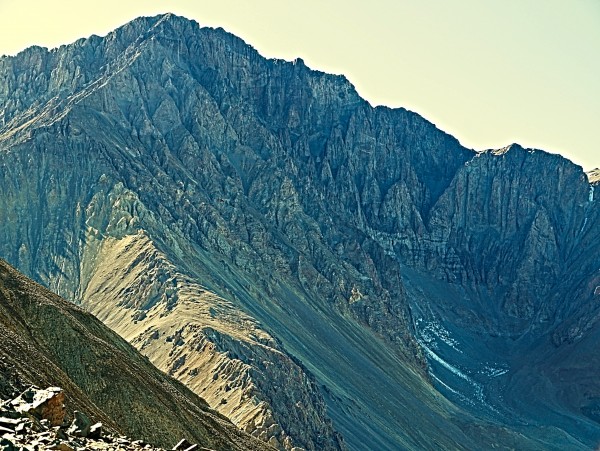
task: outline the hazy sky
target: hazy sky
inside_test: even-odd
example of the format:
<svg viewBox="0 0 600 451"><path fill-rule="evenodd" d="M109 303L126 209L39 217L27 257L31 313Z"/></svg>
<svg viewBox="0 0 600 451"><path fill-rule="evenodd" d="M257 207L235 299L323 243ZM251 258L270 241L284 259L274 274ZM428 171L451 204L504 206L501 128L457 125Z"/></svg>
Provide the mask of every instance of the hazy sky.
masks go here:
<svg viewBox="0 0 600 451"><path fill-rule="evenodd" d="M420 113L444 130L454 135L466 146L477 149L498 148L513 142L565 155L588 170L600 166L600 0L255 0L251 1L233 0L106 0L99 2L80 0L0 0L0 54L13 54L32 44L54 47L93 34L102 35L139 15L151 15L169 11L197 20L201 25L220 26L241 37L266 56L288 59L302 57L308 66L328 72L345 74L356 87L359 93L374 105L402 106Z"/></svg>

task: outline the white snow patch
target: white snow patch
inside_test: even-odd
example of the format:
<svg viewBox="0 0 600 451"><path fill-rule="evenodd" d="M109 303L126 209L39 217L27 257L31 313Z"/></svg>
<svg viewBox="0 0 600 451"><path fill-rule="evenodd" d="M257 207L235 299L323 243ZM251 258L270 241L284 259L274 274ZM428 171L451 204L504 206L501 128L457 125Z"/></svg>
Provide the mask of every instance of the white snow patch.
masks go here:
<svg viewBox="0 0 600 451"><path fill-rule="evenodd" d="M486 401L482 386L476 382L457 368L447 362L440 357L428 348L422 344L423 348L429 357L436 361L455 375L467 382L474 390L474 396L479 403L486 406L490 409L496 411L496 409ZM440 381L444 386L449 388L453 392L458 394L468 401L469 399L463 394L457 393L457 391L448 387L448 385ZM436 376L430 373L434 377L439 380Z"/></svg>
<svg viewBox="0 0 600 451"><path fill-rule="evenodd" d="M457 368L447 362L426 346L422 345L424 349L428 355L430 357L434 360L439 363L444 367L457 376L463 379L471 384L478 385L473 381L466 375Z"/></svg>
<svg viewBox="0 0 600 451"><path fill-rule="evenodd" d="M590 186L589 197L589 202L593 202L594 198L594 186Z"/></svg>
<svg viewBox="0 0 600 451"><path fill-rule="evenodd" d="M588 221L588 220L587 216L584 220L584 222L580 231L581 234L583 232L586 225Z"/></svg>
<svg viewBox="0 0 600 451"><path fill-rule="evenodd" d="M459 392L451 387L445 383L439 378L433 374L431 373L430 372L430 376L435 380L441 385L451 392L464 398L464 396Z"/></svg>
<svg viewBox="0 0 600 451"><path fill-rule="evenodd" d="M419 329L420 338L429 345L432 349L438 349L438 344L436 343L436 339L441 341L459 353L464 352L459 348L460 344L457 340L452 338L449 331L443 327L440 323L435 321L431 322L427 322L424 327L420 328ZM420 317L417 321L418 325L421 326L423 321Z"/></svg>
<svg viewBox="0 0 600 451"><path fill-rule="evenodd" d="M489 364L487 364L479 373L493 378L498 377L506 373L510 370L507 368L496 367Z"/></svg>
<svg viewBox="0 0 600 451"><path fill-rule="evenodd" d="M416 318L415 325L418 332L417 340L424 351L428 359L436 362L451 373L466 382L472 389L466 390L472 394L462 393L461 389L455 389L450 386L433 373L433 367L429 373L439 384L462 399L472 405L483 405L493 411L498 412L486 399L483 386L474 379L470 377L470 374L481 377L495 378L507 373L509 370L505 365L496 363L485 362L472 372L468 369L462 370L448 362L438 355L435 351L440 351L440 346L442 342L457 352L463 354L458 341L452 338L450 333L443 325L436 321L427 321L422 318Z"/></svg>

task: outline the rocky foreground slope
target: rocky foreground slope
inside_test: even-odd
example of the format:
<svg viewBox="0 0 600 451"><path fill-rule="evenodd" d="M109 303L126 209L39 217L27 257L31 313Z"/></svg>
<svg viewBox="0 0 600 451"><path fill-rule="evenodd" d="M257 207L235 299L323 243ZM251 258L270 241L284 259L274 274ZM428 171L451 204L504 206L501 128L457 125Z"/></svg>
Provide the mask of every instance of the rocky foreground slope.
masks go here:
<svg viewBox="0 0 600 451"><path fill-rule="evenodd" d="M50 387L46 389L30 386L15 398L4 400L0 405L0 445L4 451L31 450L57 450L66 451L85 450L111 450L136 451L144 449L160 451L161 449L146 443L142 440L135 440L109 433L100 422L93 424L87 415L80 411L73 411L70 424L68 420L64 392L58 387ZM178 451L208 450L183 439L172 448Z"/></svg>
<svg viewBox="0 0 600 451"><path fill-rule="evenodd" d="M600 442L598 364L593 348L600 325L600 209L596 177L559 156L514 146L476 154L413 112L368 105L345 78L310 70L302 61L267 60L235 36L171 15L137 19L102 38L95 36L52 50L35 47L0 61L0 209L5 219L0 226L0 254L27 274L89 310L145 353L157 366L191 387L241 428L280 449L478 449L496 447L528 449L586 449Z"/></svg>
<svg viewBox="0 0 600 451"><path fill-rule="evenodd" d="M0 410L10 417L12 411L24 414L31 412L31 421L46 420L52 427L70 423L76 410L84 412L96 422L102 423L104 431L111 434L120 433L170 449L183 438L208 448L225 450L270 449L261 442L240 431L226 419L208 407L205 401L157 369L124 340L91 315L21 275L0 259L0 400L11 400L15 393L24 393L20 403L9 403ZM26 389L32 384L40 386L61 386L56 402L41 406L47 411L29 411L47 399L54 398L54 393L33 393L28 397ZM43 433L44 424L27 426ZM64 399L66 411L60 410Z"/></svg>

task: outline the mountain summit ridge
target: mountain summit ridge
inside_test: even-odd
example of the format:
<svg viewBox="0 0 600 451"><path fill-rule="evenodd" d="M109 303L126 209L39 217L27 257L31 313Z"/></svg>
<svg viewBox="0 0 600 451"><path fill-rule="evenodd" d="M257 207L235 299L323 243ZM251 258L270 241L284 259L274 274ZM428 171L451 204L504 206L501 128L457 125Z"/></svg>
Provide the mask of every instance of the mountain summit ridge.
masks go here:
<svg viewBox="0 0 600 451"><path fill-rule="evenodd" d="M557 377L570 361L547 367L542 358L577 349L591 374L596 366L588 347L600 320L597 302L600 207L583 169L562 158L513 146L508 151L475 153L419 115L401 108L371 107L345 78L311 70L302 63L266 59L236 36L170 14L137 19L102 38L92 37L48 52L37 48L0 61L0 209L8 218L0 227L0 254L23 272L88 309L149 356L157 366L190 386L241 428L280 449L383 449L416 448L476 449L503 443L519 448L543 449L551 436L556 450L590 447L600 435L594 412L600 388L581 373L569 372L571 379ZM557 403L546 404L540 373L546 378ZM569 384L583 388L565 396ZM523 392L532 380L536 390Z"/></svg>

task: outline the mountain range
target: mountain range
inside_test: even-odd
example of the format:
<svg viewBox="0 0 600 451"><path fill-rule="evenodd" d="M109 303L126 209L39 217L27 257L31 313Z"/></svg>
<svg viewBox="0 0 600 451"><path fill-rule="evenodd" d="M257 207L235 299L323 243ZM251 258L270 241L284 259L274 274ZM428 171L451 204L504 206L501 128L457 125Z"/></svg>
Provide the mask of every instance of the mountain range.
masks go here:
<svg viewBox="0 0 600 451"><path fill-rule="evenodd" d="M29 277L94 315L132 344L164 372L180 381L241 429L278 449L332 450L461 449L590 449L600 444L600 361L596 353L600 330L600 178L560 156L515 145L476 153L419 115L401 108L371 107L346 78L309 69L304 62L267 59L237 37L172 14L138 18L103 37L94 36L51 50L35 46L0 60L0 256Z"/></svg>

